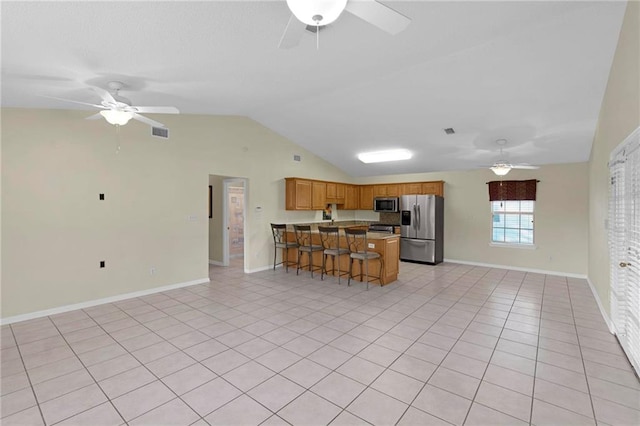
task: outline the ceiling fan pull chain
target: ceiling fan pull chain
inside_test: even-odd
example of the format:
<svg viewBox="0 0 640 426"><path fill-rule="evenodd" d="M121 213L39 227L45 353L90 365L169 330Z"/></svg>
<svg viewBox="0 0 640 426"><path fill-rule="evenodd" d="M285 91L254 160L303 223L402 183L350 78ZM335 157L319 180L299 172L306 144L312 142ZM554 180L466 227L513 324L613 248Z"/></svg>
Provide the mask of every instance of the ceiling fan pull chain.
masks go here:
<svg viewBox="0 0 640 426"><path fill-rule="evenodd" d="M319 50L319 21L316 21L316 49Z"/></svg>
<svg viewBox="0 0 640 426"><path fill-rule="evenodd" d="M119 154L120 150L121 150L120 131L120 125L115 125L116 129L116 155Z"/></svg>

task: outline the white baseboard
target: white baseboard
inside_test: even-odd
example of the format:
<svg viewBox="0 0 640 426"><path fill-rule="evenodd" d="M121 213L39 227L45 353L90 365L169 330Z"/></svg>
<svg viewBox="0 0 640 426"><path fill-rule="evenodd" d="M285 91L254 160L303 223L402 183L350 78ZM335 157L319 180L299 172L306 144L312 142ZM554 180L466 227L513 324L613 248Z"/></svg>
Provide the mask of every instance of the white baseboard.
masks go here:
<svg viewBox="0 0 640 426"><path fill-rule="evenodd" d="M210 259L209 262L210 265L223 266L224 266L223 262Z"/></svg>
<svg viewBox="0 0 640 426"><path fill-rule="evenodd" d="M586 278L592 293L595 299L601 314L609 330L612 334L616 334L615 327L612 321L609 317L603 305L598 293L593 284L589 278Z"/></svg>
<svg viewBox="0 0 640 426"><path fill-rule="evenodd" d="M245 269L245 273L254 273L263 271L268 270L273 270L273 265L268 265L264 266L252 269ZM282 265L277 265L276 268L278 268L282 267Z"/></svg>
<svg viewBox="0 0 640 426"><path fill-rule="evenodd" d="M78 303L34 312L0 319L0 324L4 325L54 315L80 309L82 309L107 303L111 303L127 299L139 297L161 292L190 286L210 282L208 277L195 280L134 292Z"/></svg>
<svg viewBox="0 0 640 426"><path fill-rule="evenodd" d="M583 274L579 274L563 272L545 270L530 268L525 268L506 265L490 264L478 262L474 262L452 259L444 259L445 262L463 264L468 265L485 267L503 269L507 269L511 270L535 273L558 276L568 277L582 279L587 279L587 275Z"/></svg>

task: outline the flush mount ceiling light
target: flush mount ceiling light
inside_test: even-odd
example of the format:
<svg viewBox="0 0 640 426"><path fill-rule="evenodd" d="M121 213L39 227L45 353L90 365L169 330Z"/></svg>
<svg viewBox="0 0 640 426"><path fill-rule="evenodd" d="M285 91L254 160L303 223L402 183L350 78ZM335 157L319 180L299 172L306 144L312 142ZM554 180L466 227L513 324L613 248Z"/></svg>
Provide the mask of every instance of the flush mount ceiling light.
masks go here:
<svg viewBox="0 0 640 426"><path fill-rule="evenodd" d="M497 164L489 168L496 174L496 175L501 176L508 174L511 169L512 168L508 165L504 164Z"/></svg>
<svg viewBox="0 0 640 426"><path fill-rule="evenodd" d="M394 150L390 150L373 152L363 153L358 154L358 159L364 163L373 163L394 161L405 160L412 158L412 154L409 150L403 149L398 149Z"/></svg>
<svg viewBox="0 0 640 426"><path fill-rule="evenodd" d="M133 113L125 111L113 110L103 110L98 113L103 116L106 120L108 122L113 125L126 125L131 118L133 118Z"/></svg>
<svg viewBox="0 0 640 426"><path fill-rule="evenodd" d="M327 25L335 21L345 9L348 0L287 0L287 5L296 18L305 24L314 26Z"/></svg>

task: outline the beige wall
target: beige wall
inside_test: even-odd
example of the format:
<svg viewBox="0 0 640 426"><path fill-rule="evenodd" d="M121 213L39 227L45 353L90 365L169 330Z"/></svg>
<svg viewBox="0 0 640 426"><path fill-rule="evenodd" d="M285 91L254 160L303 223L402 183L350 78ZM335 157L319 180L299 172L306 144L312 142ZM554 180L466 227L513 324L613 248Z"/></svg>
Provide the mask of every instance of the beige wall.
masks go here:
<svg viewBox="0 0 640 426"><path fill-rule="evenodd" d="M515 267L581 275L587 275L587 228L588 184L586 163L543 166L538 170L512 170L506 178L516 180L539 179L535 212L535 249L506 248L489 246L491 227L490 207L486 182L499 179L489 170L446 172L389 176L359 179L359 183L445 180L445 238L444 255L446 259Z"/></svg>
<svg viewBox="0 0 640 426"><path fill-rule="evenodd" d="M596 289L606 311L610 312L609 290L610 292L608 243L606 224L608 205L608 193L609 177L607 163L612 150L640 125L640 2L630 0L628 4L599 117L597 132L594 139L589 165L589 278Z"/></svg>
<svg viewBox="0 0 640 426"><path fill-rule="evenodd" d="M158 117L170 128L170 140L151 138L149 127L134 121L119 130L103 121L86 121L87 111L2 109L2 318L173 284L207 278L209 259L207 193L209 175L247 177L247 269L252 270L270 266L273 250L269 222L316 220L318 213L284 211L285 189L283 177L294 176L348 181L349 176L270 130L247 118L187 115ZM122 147L120 154L115 153L118 136ZM302 154L302 162L293 161L293 154ZM98 201L98 193L106 193L106 201ZM106 260L106 269L99 269L99 260Z"/></svg>

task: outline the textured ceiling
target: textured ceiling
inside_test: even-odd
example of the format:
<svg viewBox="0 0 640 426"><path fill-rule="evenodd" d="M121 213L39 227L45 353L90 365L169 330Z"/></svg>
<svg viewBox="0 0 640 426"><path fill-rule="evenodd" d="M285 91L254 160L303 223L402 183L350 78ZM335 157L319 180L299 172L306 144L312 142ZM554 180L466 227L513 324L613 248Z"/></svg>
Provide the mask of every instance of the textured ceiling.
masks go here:
<svg viewBox="0 0 640 426"><path fill-rule="evenodd" d="M495 139L507 138L506 152L510 161L543 164L587 161L625 8L626 2L531 1L497 2L418 1L385 3L413 20L407 30L393 37L347 12L320 33L320 50L316 50L314 34L306 34L297 48L285 50L276 48L290 15L285 1L189 2L24 2L2 2L2 106L75 109L75 105L38 96L49 95L95 103L97 97L85 87L87 83L104 87L109 80L122 80L127 86L121 93L139 105L174 105L187 114L247 115L354 176L469 169L493 162L499 157ZM358 152L403 147L415 152L414 159L404 162L364 165L355 158ZM442 129L453 126L457 133L448 137Z"/></svg>

